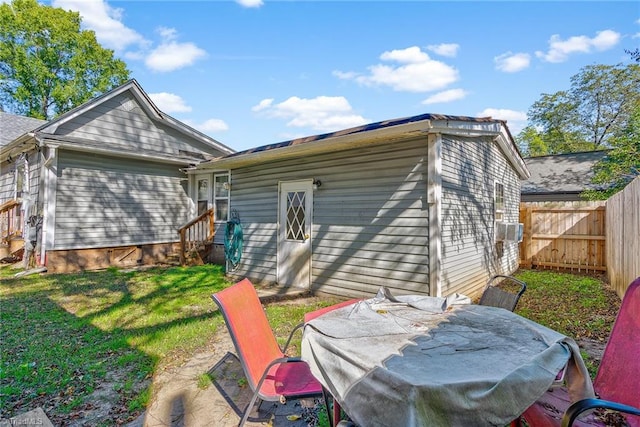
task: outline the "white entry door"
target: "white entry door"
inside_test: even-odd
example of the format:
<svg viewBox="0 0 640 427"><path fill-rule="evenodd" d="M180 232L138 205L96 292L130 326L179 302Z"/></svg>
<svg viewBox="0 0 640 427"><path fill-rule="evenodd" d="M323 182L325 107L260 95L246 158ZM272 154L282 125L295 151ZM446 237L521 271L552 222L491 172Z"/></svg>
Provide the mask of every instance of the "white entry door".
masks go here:
<svg viewBox="0 0 640 427"><path fill-rule="evenodd" d="M279 285L299 287L307 289L310 287L311 273L311 228L313 199L312 180L280 182L279 203L278 252L278 264L277 273Z"/></svg>

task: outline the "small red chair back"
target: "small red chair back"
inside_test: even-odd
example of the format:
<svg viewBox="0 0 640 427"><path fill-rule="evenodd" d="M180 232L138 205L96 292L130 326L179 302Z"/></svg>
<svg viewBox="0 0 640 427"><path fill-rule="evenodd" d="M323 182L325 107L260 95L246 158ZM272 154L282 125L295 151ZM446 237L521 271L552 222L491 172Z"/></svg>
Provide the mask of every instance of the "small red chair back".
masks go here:
<svg viewBox="0 0 640 427"><path fill-rule="evenodd" d="M278 345L254 286L248 279L244 279L234 285L216 293L212 297L219 307L224 317L235 347L252 390L255 390L261 377L270 363L275 360L284 356Z"/></svg>
<svg viewBox="0 0 640 427"><path fill-rule="evenodd" d="M625 294L601 361L594 383L594 388L600 398L640 408L640 384L639 380L640 370L640 277L631 283Z"/></svg>

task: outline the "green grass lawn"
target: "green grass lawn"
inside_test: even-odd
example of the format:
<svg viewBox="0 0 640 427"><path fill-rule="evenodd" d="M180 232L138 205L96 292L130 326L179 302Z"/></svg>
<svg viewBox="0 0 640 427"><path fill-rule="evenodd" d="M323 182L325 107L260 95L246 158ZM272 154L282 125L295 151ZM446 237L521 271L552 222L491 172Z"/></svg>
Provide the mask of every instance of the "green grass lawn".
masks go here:
<svg viewBox="0 0 640 427"><path fill-rule="evenodd" d="M10 417L40 405L55 423L93 404L92 394L98 386L107 384L117 397L120 410L101 421L103 425L119 424L132 419L144 409L151 395L150 380L156 370L179 364L210 342L224 322L209 295L229 285L220 266L157 268L141 271L122 271L111 269L105 271L54 275L34 275L15 279L6 266L0 269L0 348L2 357L0 365L0 417ZM549 327L574 337L589 336L596 338L607 337L620 301L597 278L535 271L524 271L517 275L528 283L528 289L520 302L517 312ZM310 306L308 302L271 303L267 307L267 316L282 344L291 329L302 320L304 313L335 302L330 300L315 300Z"/></svg>

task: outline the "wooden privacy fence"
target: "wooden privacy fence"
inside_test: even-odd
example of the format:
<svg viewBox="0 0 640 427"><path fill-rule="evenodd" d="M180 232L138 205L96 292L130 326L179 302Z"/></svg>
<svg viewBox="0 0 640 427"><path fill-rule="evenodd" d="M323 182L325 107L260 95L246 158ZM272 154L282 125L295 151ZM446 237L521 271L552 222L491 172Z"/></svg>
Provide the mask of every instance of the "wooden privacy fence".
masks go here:
<svg viewBox="0 0 640 427"><path fill-rule="evenodd" d="M565 202L555 205L540 203L520 203L520 222L524 224L523 240L520 244L520 265L529 268L547 268L568 269L580 271L607 271L606 238L605 228L606 216L605 202Z"/></svg>
<svg viewBox="0 0 640 427"><path fill-rule="evenodd" d="M616 194L607 200L607 229L606 236L608 272L609 281L612 288L622 297L631 282L640 276L640 177L636 177L624 190Z"/></svg>

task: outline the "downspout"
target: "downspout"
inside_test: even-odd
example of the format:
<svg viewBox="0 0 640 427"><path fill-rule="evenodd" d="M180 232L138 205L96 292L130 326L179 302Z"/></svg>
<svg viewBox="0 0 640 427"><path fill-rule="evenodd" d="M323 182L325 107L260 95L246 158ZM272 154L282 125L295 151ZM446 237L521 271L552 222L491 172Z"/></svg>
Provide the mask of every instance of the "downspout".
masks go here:
<svg viewBox="0 0 640 427"><path fill-rule="evenodd" d="M441 216L442 208L442 134L429 133L428 138L427 183L427 197L429 221L428 232L428 248L429 252L428 256L429 268L429 296L442 297L442 276L441 272L442 254L442 220Z"/></svg>
<svg viewBox="0 0 640 427"><path fill-rule="evenodd" d="M47 263L47 251L53 249L54 244L56 203L57 171L58 164L57 145L47 144L47 155L42 168L42 176L41 181L43 185L43 205L42 209L43 215L42 235L40 255L40 264L45 267Z"/></svg>

